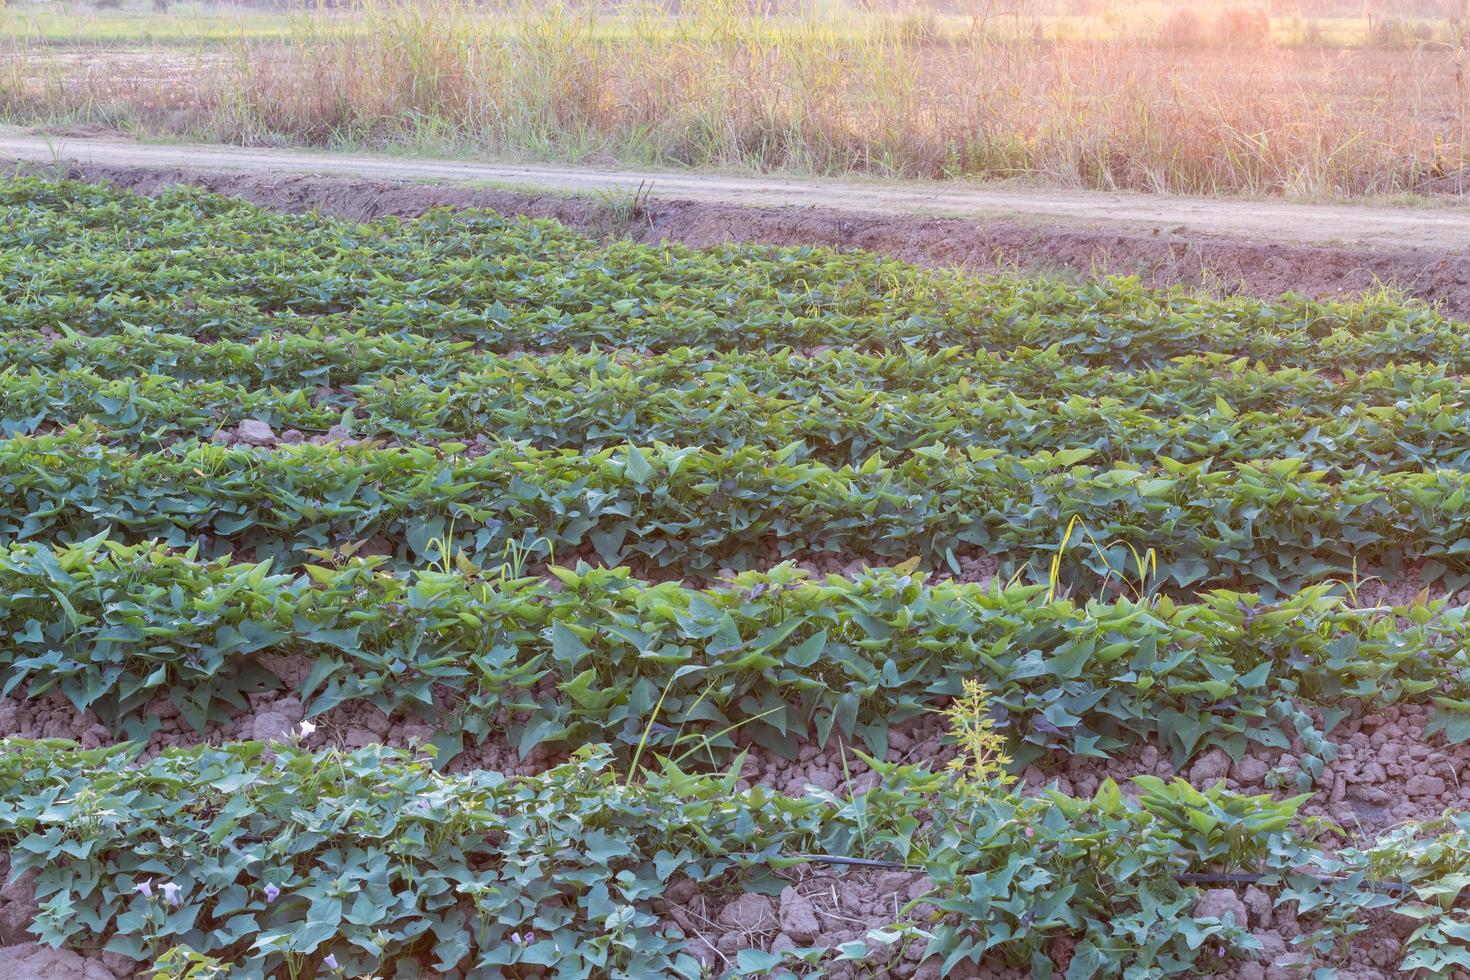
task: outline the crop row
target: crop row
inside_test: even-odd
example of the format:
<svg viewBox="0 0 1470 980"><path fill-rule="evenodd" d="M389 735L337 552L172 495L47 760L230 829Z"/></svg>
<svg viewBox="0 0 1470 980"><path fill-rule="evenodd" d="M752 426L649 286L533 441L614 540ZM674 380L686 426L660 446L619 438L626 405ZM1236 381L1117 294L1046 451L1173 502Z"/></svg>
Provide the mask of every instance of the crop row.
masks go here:
<svg viewBox="0 0 1470 980"><path fill-rule="evenodd" d="M1097 757L1153 741L1182 762L1208 743L1239 754L1249 742L1280 747L1301 717L1297 706L1439 698L1438 721L1454 741L1470 737L1470 624L1465 607L1404 609L1403 620L1351 610L1318 589L1275 602L1231 592L1210 593L1194 604L1048 601L1041 586L991 590L880 571L816 582L787 566L704 590L634 581L624 569L555 569L557 582L425 571L407 578L382 574L380 558L313 567L297 577L272 571L267 563L202 562L157 546L130 547L94 540L66 550L24 544L0 553L0 691L59 692L121 734L146 738L161 698L170 699L197 730L245 706L245 695L286 684L267 665L267 655L303 655L310 669L291 689L313 716L345 702L369 702L385 713L429 716L447 753L458 752L464 737L506 736L523 754L542 742L564 745L603 742L728 758L734 730L789 758L807 741L860 740L881 757L889 728L960 692L965 679L980 679L994 691L1020 766L1052 749Z"/></svg>
<svg viewBox="0 0 1470 980"><path fill-rule="evenodd" d="M1392 361L1426 361L1464 370L1470 363L1460 327L1429 311L1382 298L1348 306L1299 300L1209 299L1149 290L1128 279L1075 283L1018 277L985 278L923 270L870 255L741 245L702 250L587 240L549 222L508 221L485 213L435 212L411 222L386 220L360 225L319 217L289 218L179 190L154 201L117 193L112 208L96 206L112 192L22 180L5 184L0 211L0 285L16 298L0 310L0 330L70 328L89 334L120 332L133 324L201 337L239 339L296 330L327 317L331 333L364 329L469 338L500 350L609 344L657 349L694 344L743 349L832 345L880 350L909 344L996 350L1055 345L1077 364L1138 367L1203 350L1297 366L1371 368Z"/></svg>
<svg viewBox="0 0 1470 980"><path fill-rule="evenodd" d="M1245 409L1302 406L1329 401L1334 407L1366 401L1378 404L1407 395L1440 393L1451 399L1464 392L1464 380L1423 365L1393 366L1338 381L1295 369L1264 370L1214 354L1186 358L1160 368L1131 373L1094 371L1070 365L1054 350L1024 349L1002 355L951 348L941 351L907 350L876 354L837 349L807 356L784 349L772 352L741 352L685 347L650 355L616 351L499 354L478 349L471 342L366 333L328 334L315 327L308 333L206 343L180 335L131 328L122 334L49 336L27 331L0 335L0 360L8 369L48 376L73 371L119 376L157 374L183 382L216 381L251 388L340 388L401 376L444 386L467 374L519 372L533 386L559 378L608 377L634 371L649 385L668 388L726 381L755 390L808 396L836 383L895 393L933 393L964 384L980 390L1001 388L1031 399L1042 395L1114 398L1131 405L1176 404L1182 409L1209 407L1217 395Z"/></svg>
<svg viewBox="0 0 1470 980"><path fill-rule="evenodd" d="M1291 460L1240 463L1217 470L1208 462L1142 468L1081 466L1088 449L1015 457L980 449L920 448L888 467L876 455L857 468L791 461L800 447L722 452L665 446L612 448L593 454L504 443L475 458L454 453L463 446L385 448L302 445L267 451L196 444L140 455L96 444L85 431L0 442L0 543L30 539L78 540L110 528L127 540L158 539L183 548L201 542L204 554L251 554L295 567L316 550L364 541L406 563L457 560L498 567L514 544L526 560L594 554L610 566L638 562L666 576L712 576L723 568L758 568L783 558L831 554L893 563L917 556L927 567L959 569L958 556L987 552L1006 574L1028 568L1033 578L1047 581L1059 546L1061 580L1086 586L1122 576L1136 589L1193 589L1225 585L1273 592L1352 575L1369 563L1392 571L1422 561L1423 581L1457 589L1470 579L1470 477L1454 471L1330 474Z"/></svg>
<svg viewBox="0 0 1470 980"><path fill-rule="evenodd" d="M1302 799L1278 801L1141 778L1136 802L1109 780L1092 799L1016 796L997 784L936 776L914 767L882 767L885 784L851 801L820 793L799 800L733 786L734 776L691 777L673 770L626 782L595 747L540 777L440 776L426 762L380 748L311 754L277 742L270 754L258 742L172 753L133 766L127 748L82 752L62 743L10 742L0 754L0 834L17 872L35 869L40 911L31 929L46 942L87 944L176 970L229 964L251 974L377 975L460 970L515 975L540 967L567 976L702 976L685 933L668 914L672 885L727 892L785 884L773 874L802 852L899 859L929 875L933 887L892 922L853 943L785 952L740 951L730 976L788 976L820 961L896 962L911 943L947 971L993 956L1053 977L1049 949L1059 936L1076 941L1070 975L1199 975L1226 957L1249 960L1260 947L1244 923L1193 912L1200 892L1180 876L1251 874L1275 901L1301 908L1304 947L1326 952L1362 927L1366 912L1395 904L1370 879L1387 870L1408 890L1444 903L1408 907L1427 922L1405 942L1403 967L1445 971L1458 955L1453 904L1470 865L1466 820L1395 830L1370 846L1328 857L1311 837L1288 830Z"/></svg>
<svg viewBox="0 0 1470 980"><path fill-rule="evenodd" d="M893 454L931 445L981 446L1015 455L1087 447L1094 462L1151 463L1161 456L1180 461L1300 457L1313 466L1368 467L1385 470L1470 466L1470 404L1447 404L1440 394L1384 406L1346 407L1337 414L1307 412L1238 412L1222 399L1201 413L1175 415L1079 397L1024 399L1003 391L961 385L935 393L889 392L833 382L808 395L751 389L728 376L712 375L675 387L658 385L637 367L615 366L601 373L535 372L509 362L462 374L449 383L427 384L415 377L385 377L343 390L263 390L207 380L182 384L163 374L114 379L83 371L21 374L0 371L0 433L9 438L92 421L106 438L145 449L210 435L250 418L319 435L346 418L357 437L390 435L409 442L475 439L523 440L542 448L600 449L614 444L666 442L711 447L778 449L795 442L804 444L797 457L857 465L878 451Z"/></svg>
<svg viewBox="0 0 1470 980"><path fill-rule="evenodd" d="M916 317L897 321L877 314L864 318L791 314L766 309L721 313L719 296L700 296L685 306L630 298L601 303L563 299L560 304L528 287L472 305L473 297L458 294L444 301L371 296L346 304L325 301L328 312L305 312L293 306L259 308L262 301L232 296L216 282L189 284L190 296L151 297L142 291L154 272L141 270L139 282L114 282L109 274L96 287L102 298L70 294L71 283L87 276L76 265L39 263L0 272L0 286L21 297L0 308L0 328L8 332L71 329L90 335L118 334L137 327L202 339L252 340L259 337L316 330L331 334L369 332L392 336L420 335L473 342L496 353L610 346L656 353L689 345L743 351L839 347L879 353L908 347L935 350L956 346L975 351L1005 352L1025 347L1055 347L1069 363L1090 368L1137 368L1163 365L1174 358L1207 352L1312 370L1369 370L1393 363L1431 363L1462 374L1470 370L1470 352L1463 343L1463 325L1447 321L1393 323L1377 332L1361 333L1344 328L1318 339L1302 329L1247 328L1235 333L1202 317L1197 324L1175 315L1137 323L1116 323L1072 311L1018 314L1017 321L933 322ZM471 262L448 274L483 279L490 273ZM570 296L596 292L596 285L576 283L562 288ZM1098 288L1127 289L1131 284L1104 282ZM26 284L40 291L52 282L54 291L25 294ZM563 308L574 305L591 307L575 314Z"/></svg>
<svg viewBox="0 0 1470 980"><path fill-rule="evenodd" d="M860 388L915 397L968 388L977 392L1006 391L1024 399L1109 399L1134 408L1176 413L1209 412L1222 400L1236 412L1309 411L1328 414L1438 397L1448 406L1458 406L1470 393L1470 381L1437 365L1408 363L1335 377L1294 368L1271 369L1214 353L1181 357L1159 367L1127 372L1100 371L1070 363L1057 349L1019 349L1002 355L951 348L933 351L912 348L876 354L834 349L807 356L788 350L745 352L683 347L652 355L601 351L503 355L477 349L472 342L368 333L325 334L321 329L257 338L247 343L225 340L206 343L178 335L131 328L115 336L45 335L34 332L0 333L0 365L21 372L37 371L45 377L75 370L110 377L162 375L180 382L218 382L247 388L337 389L389 379L416 379L435 386L454 386L459 378L510 377L534 390L561 383L570 388L594 382L632 384L655 389L724 385L799 401L819 396L828 388Z"/></svg>

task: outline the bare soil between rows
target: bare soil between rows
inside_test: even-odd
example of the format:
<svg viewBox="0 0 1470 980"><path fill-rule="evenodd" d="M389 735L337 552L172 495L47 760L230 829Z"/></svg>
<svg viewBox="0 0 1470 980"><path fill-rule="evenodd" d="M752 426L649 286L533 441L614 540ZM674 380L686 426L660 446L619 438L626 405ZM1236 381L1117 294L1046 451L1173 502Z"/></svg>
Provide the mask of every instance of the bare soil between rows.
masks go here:
<svg viewBox="0 0 1470 980"><path fill-rule="evenodd" d="M1329 819L1341 825L1349 839L1366 839L1405 821L1436 818L1449 809L1470 810L1470 782L1460 775L1470 771L1470 743L1451 745L1440 734L1426 735L1432 710L1425 704L1405 703L1376 710L1355 710L1329 733L1338 755L1326 763L1301 814ZM202 733L195 731L163 696L148 708L159 727L146 741L145 758L171 748L244 740L285 741L312 749L331 747L348 750L379 744L405 748L428 744L437 733L433 722L413 715L388 715L365 701L350 701L309 719L315 730L300 736L305 706L289 691L248 695L249 706L223 723L211 722ZM1183 777L1201 790L1223 780L1228 789L1250 794L1294 795L1298 790L1291 780L1306 749L1293 735L1287 748L1277 749L1251 745L1238 761L1209 745L1178 767L1157 744L1142 744L1130 751L1097 759L1054 752L1019 773L1020 786L1035 793L1051 786L1071 796L1090 797L1106 778L1115 779L1131 795L1131 776ZM795 797L819 790L845 795L867 792L878 784L879 776L837 735L824 744L809 739L793 760L768 751L737 731L733 741L746 752L739 787L759 785ZM91 711L80 711L55 691L32 698L19 693L0 699L0 737L70 738L91 749L116 740ZM446 766L450 772L492 770L514 775L535 775L567 760L566 748L542 744L523 756L501 735L467 741L464 750ZM943 768L955 755L938 710L895 724L890 731L887 762ZM306 658L265 656L261 662L291 686L300 682L311 668ZM533 691L537 698L554 698L555 680L547 677ZM441 711L452 712L454 704L446 700ZM697 767L701 760L691 758L684 766Z"/></svg>
<svg viewBox="0 0 1470 980"><path fill-rule="evenodd" d="M243 174L205 170L73 163L65 171L71 178L108 182L149 195L183 183L268 208L294 212L316 211L357 221L382 216L413 217L435 207L490 209L507 216L549 217L586 232L650 242L673 241L695 246L739 242L863 249L921 265L982 271L1039 269L1134 275L1155 286L1176 285L1264 297L1293 292L1324 299L1356 294L1389 284L1454 316L1470 320L1470 249L1449 251L1291 244L1177 230L1097 229L1059 225L1030 225L1012 221L894 215L823 207L759 207L707 202L654 199L632 220L613 217L606 202L585 196L311 175Z"/></svg>

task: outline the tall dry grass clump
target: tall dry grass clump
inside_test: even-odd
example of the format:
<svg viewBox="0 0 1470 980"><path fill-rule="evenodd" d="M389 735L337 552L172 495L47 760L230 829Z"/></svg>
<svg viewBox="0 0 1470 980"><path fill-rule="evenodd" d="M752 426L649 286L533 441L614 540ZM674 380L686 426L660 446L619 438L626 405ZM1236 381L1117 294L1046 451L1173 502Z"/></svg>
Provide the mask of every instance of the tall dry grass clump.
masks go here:
<svg viewBox="0 0 1470 980"><path fill-rule="evenodd" d="M634 6L612 14L545 3L488 6L452 0L365 0L348 11L324 8L295 15L288 41L233 43L210 70L145 79L119 91L116 70L104 78L62 80L41 102L149 128L249 143L302 142L460 151L501 157L847 174L1037 178L1072 186L1195 193L1234 192L1328 197L1403 191L1466 163L1463 91L1455 86L1455 55L1436 51L1329 51L1264 49L1258 8L1243 6L1226 44L1173 48L1155 40L1044 42L1015 31L1003 40L984 30L943 31L898 18L751 14L731 0L683 0L678 12ZM11 83L0 95L11 114L36 114L33 105Z"/></svg>

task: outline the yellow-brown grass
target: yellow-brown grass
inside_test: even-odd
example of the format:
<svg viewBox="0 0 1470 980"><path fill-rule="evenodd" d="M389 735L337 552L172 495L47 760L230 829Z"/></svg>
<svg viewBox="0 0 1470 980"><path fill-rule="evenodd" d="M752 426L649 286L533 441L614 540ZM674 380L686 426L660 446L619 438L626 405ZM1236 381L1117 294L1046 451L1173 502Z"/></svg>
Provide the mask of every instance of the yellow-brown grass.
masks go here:
<svg viewBox="0 0 1470 980"><path fill-rule="evenodd" d="M0 73L0 101L11 118L86 117L152 131L241 142L370 145L469 152L498 157L923 177L967 176L1032 178L1072 186L1195 193L1280 193L1317 198L1405 192L1465 164L1467 153L1459 54L1449 49L1321 50L1240 45L1181 47L1149 40L1052 42L984 33L915 31L909 21L864 21L860 30L840 18L768 18L737 13L721 0L685 6L682 15L632 11L613 18L546 5L506 9L441 0L372 0L348 14L324 11L296 16L287 42L243 40L186 54L162 71L147 52L100 53L56 69L54 51L18 50Z"/></svg>

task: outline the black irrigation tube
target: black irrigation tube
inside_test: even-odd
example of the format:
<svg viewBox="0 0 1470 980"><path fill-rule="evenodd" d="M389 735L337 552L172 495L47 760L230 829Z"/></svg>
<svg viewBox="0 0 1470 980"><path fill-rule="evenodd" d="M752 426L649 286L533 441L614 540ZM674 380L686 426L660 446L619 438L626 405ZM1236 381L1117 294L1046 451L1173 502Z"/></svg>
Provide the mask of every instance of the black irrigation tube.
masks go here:
<svg viewBox="0 0 1470 980"><path fill-rule="evenodd" d="M893 870L904 870L913 871L922 870L921 867L898 862L842 856L809 854L798 854L793 857L797 860L812 863Z"/></svg>

